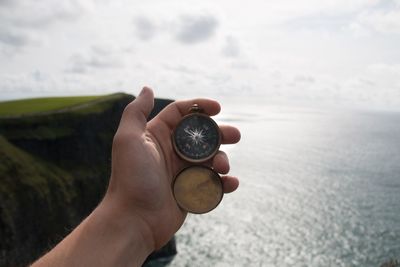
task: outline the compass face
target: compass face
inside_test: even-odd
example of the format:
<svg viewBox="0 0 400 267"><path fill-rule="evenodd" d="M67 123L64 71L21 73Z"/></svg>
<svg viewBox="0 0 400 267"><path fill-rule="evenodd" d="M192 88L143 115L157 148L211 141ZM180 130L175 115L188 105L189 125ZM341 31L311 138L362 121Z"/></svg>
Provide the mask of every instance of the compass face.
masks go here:
<svg viewBox="0 0 400 267"><path fill-rule="evenodd" d="M185 160L193 162L202 162L208 160L216 154L220 145L220 134L218 126L211 118L203 114L195 113L197 114L190 114L183 118L176 128L173 135L173 140L176 152Z"/></svg>

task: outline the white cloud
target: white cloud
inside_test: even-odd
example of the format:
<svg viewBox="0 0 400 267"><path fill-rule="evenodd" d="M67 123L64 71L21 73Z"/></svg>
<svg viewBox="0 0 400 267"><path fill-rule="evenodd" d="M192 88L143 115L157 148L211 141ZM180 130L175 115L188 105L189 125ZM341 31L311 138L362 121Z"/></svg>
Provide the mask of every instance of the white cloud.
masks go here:
<svg viewBox="0 0 400 267"><path fill-rule="evenodd" d="M9 0L0 0L0 8L3 8L11 6L15 4L16 2L17 1Z"/></svg>
<svg viewBox="0 0 400 267"><path fill-rule="evenodd" d="M182 43L187 44L192 44L205 41L210 38L214 35L218 26L218 22L217 18L211 15L181 15L176 25L175 34L175 38Z"/></svg>
<svg viewBox="0 0 400 267"><path fill-rule="evenodd" d="M113 69L113 70L121 68L124 66L123 58L123 54L115 48L108 46L102 45L104 46L92 46L88 53L84 54L78 53L72 55L69 60L69 65L66 69L66 73L70 73L85 74L89 72L93 71L97 69Z"/></svg>
<svg viewBox="0 0 400 267"><path fill-rule="evenodd" d="M400 34L400 8L392 10L371 10L363 12L358 16L355 25L358 25L358 27L373 30L381 33L388 34Z"/></svg>
<svg viewBox="0 0 400 267"><path fill-rule="evenodd" d="M225 98L234 95L247 95L262 100L266 99L278 102L350 104L369 102L376 106L400 106L400 97L396 97L399 90L400 76L396 67L400 62L398 23L399 2L374 0L336 1L304 0L295 1L283 0L257 0L244 4L242 0L200 1L135 1L123 0L109 1L89 0L85 1L71 0L50 1L16 0L0 0L0 92L5 96L17 91L34 93L61 92L80 93L100 90L133 90L146 84L155 87L157 96L174 98L203 96Z"/></svg>
<svg viewBox="0 0 400 267"><path fill-rule="evenodd" d="M29 93L52 92L54 89L54 81L48 76L36 70L30 73L10 74L4 74L0 75L0 84L1 92L6 93L12 93L19 92L24 94Z"/></svg>
<svg viewBox="0 0 400 267"><path fill-rule="evenodd" d="M239 56L241 52L239 41L238 39L230 35L228 36L227 36L225 40L225 44L223 48L222 49L222 54L227 57L230 57L235 58Z"/></svg>
<svg viewBox="0 0 400 267"><path fill-rule="evenodd" d="M316 79L311 75L299 74L301 75L296 75L293 80L295 81L293 82L301 83L305 83L307 84L314 83Z"/></svg>
<svg viewBox="0 0 400 267"><path fill-rule="evenodd" d="M0 51L4 54L12 54L17 52L26 46L33 44L34 45L41 43L41 38L38 34L45 34L49 27L53 26L58 22L64 22L75 21L85 13L90 5L90 1L81 2L76 0L52 1L17 0L13 1L3 0L0 4Z"/></svg>
<svg viewBox="0 0 400 267"><path fill-rule="evenodd" d="M140 39L145 41L150 40L154 37L158 29L154 22L147 17L143 16L139 16L134 19L134 24L136 32L136 33L139 38Z"/></svg>
<svg viewBox="0 0 400 267"><path fill-rule="evenodd" d="M153 15L140 15L134 18L133 23L136 35L141 41L150 41L158 35L163 35L164 38L170 38L184 44L192 44L204 42L208 40L215 35L219 24L218 19L215 15L199 12L192 12L190 13L180 13L173 17L170 17L165 14L160 14L157 18Z"/></svg>
<svg viewBox="0 0 400 267"><path fill-rule="evenodd" d="M190 66L188 66L180 64L162 64L163 68L167 71L175 72L184 74L189 75L204 75L204 70Z"/></svg>
<svg viewBox="0 0 400 267"><path fill-rule="evenodd" d="M75 0L53 1L49 0L45 1L23 0L15 0L12 4L0 6L1 21L3 25L8 25L16 27L29 28L41 28L50 26L58 21L65 21L74 20L78 18L87 11L90 5L90 1L79 1Z"/></svg>
<svg viewBox="0 0 400 267"><path fill-rule="evenodd" d="M27 46L36 46L41 44L42 42L41 38L34 32L28 30L16 28L14 29L6 27L0 25L0 56L3 55L8 56L12 56L23 50Z"/></svg>
<svg viewBox="0 0 400 267"><path fill-rule="evenodd" d="M3 45L19 47L26 45L29 41L30 40L28 36L25 34L19 33L15 31L11 31L8 29L0 26L0 43L4 44Z"/></svg>

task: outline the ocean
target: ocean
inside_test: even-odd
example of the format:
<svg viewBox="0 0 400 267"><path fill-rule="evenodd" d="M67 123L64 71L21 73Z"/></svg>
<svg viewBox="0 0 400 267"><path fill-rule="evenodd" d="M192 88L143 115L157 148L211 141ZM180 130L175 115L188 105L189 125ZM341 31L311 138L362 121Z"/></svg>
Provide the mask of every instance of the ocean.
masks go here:
<svg viewBox="0 0 400 267"><path fill-rule="evenodd" d="M200 215L190 214L183 226L176 235L178 253L168 266L340 266L378 266L392 259L400 260L400 113L381 112L341 111L319 109L270 106L241 105L240 109L227 107L217 119L219 123L236 125L242 131L242 139L240 144L221 146L229 154L231 167L230 174L240 177L240 188L232 194L226 194L220 206L208 214Z"/></svg>

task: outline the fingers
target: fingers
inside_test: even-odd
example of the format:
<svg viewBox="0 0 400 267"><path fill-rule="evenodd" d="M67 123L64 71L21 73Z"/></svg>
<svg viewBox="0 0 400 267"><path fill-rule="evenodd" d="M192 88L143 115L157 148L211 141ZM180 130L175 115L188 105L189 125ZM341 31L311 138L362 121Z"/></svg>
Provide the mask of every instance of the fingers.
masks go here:
<svg viewBox="0 0 400 267"><path fill-rule="evenodd" d="M234 191L238 188L239 184L239 182L238 178L231 176L222 176L221 179L222 179L223 189L224 193L230 193Z"/></svg>
<svg viewBox="0 0 400 267"><path fill-rule="evenodd" d="M226 174L228 173L230 168L229 161L229 160L225 152L221 151L220 151L214 156L213 161L213 163L212 164L215 171L222 174Z"/></svg>
<svg viewBox="0 0 400 267"><path fill-rule="evenodd" d="M228 157L226 153L222 151L219 151L214 158L212 163L213 169L217 172L221 174L226 174L228 173L230 168L229 161ZM221 177L223 186L223 189L224 193L229 193L234 191L238 188L239 184L239 180L235 177L226 175Z"/></svg>
<svg viewBox="0 0 400 267"><path fill-rule="evenodd" d="M140 93L136 98L136 99L127 105L122 115L120 126L129 128L136 127L140 128L144 131L147 122L147 118L150 114L154 106L154 95L152 90L148 87L144 87Z"/></svg>
<svg viewBox="0 0 400 267"><path fill-rule="evenodd" d="M203 111L205 113L211 116L215 115L219 113L221 108L218 102L214 100L208 99L200 98L198 99L186 100L180 101L176 101L167 106L165 109L158 114L157 118L164 122L171 130L176 126L183 116L187 115L190 109L194 104L198 104Z"/></svg>
<svg viewBox="0 0 400 267"><path fill-rule="evenodd" d="M222 144L234 144L239 142L241 137L240 131L235 127L232 126L222 125L223 126L219 126L222 136Z"/></svg>

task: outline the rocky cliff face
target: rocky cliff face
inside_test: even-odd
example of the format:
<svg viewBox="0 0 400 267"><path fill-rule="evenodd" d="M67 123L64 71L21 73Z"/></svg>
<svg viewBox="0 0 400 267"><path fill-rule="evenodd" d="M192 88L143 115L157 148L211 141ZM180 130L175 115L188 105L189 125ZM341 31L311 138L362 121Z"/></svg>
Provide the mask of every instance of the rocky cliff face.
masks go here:
<svg viewBox="0 0 400 267"><path fill-rule="evenodd" d="M117 94L102 100L65 110L43 114L34 114L16 117L0 118L0 266L10 266L25 265L47 250L72 230L97 205L104 193L108 182L110 171L112 139L119 123L120 117L124 108L135 97L125 94ZM154 109L149 119L172 101L156 99ZM175 244L170 243L169 249L175 252Z"/></svg>

